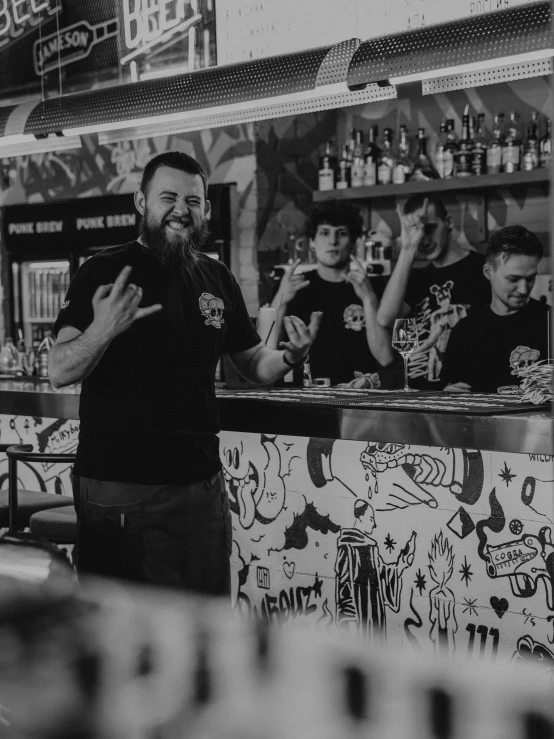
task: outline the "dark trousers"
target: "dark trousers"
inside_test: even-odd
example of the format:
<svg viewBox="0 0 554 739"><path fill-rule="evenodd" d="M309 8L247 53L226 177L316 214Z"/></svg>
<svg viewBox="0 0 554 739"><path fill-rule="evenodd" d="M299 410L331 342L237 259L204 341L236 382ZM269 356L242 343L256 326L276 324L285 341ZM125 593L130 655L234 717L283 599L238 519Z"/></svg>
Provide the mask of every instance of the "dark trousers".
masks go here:
<svg viewBox="0 0 554 739"><path fill-rule="evenodd" d="M186 485L141 485L102 481L74 476L74 496L78 519L78 536L75 560L79 572L215 595L230 594L230 559L232 540L230 510L223 475L220 471L209 479Z"/></svg>

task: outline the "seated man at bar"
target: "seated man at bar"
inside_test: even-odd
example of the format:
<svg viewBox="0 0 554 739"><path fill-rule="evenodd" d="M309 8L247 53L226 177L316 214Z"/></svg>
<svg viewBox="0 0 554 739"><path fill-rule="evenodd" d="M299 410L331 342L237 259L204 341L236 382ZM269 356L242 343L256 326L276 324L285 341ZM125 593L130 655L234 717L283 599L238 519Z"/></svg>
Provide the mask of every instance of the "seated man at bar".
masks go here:
<svg viewBox="0 0 554 739"><path fill-rule="evenodd" d="M377 318L381 326L392 328L395 319L410 316L416 317L420 346L410 359L408 370L410 387L422 390L440 390L440 372L451 330L473 307L490 303L490 286L483 274L484 256L474 251L468 251L453 237L453 221L441 199L433 196L414 195L398 210L401 227L401 248L395 268L382 296ZM416 257L428 263L424 268L412 268Z"/></svg>
<svg viewBox="0 0 554 739"><path fill-rule="evenodd" d="M266 348L254 330L236 281L224 264L200 252L207 236L210 203L207 197L207 173L195 159L181 152L164 152L147 162L135 203L142 217L139 240L95 254L78 269L54 327L58 336L48 358L51 383L57 388L82 381L79 442L74 470L74 492L78 517L77 567L79 571L217 595L230 593L231 521L219 455L219 424L214 383L215 368L221 353L227 353L239 371L251 382L265 384L275 381L304 359L318 330L320 315L314 313L308 326L294 316L286 320L287 339L280 350Z"/></svg>
<svg viewBox="0 0 554 739"><path fill-rule="evenodd" d="M356 241L363 233L363 220L357 208L346 202L326 202L314 207L308 219L307 232L317 265L315 270L302 274L296 274L297 261L283 277L271 305L277 310L276 329L278 336L286 315L293 314L305 321L313 310L323 313L318 335L310 350L310 370L313 378L329 378L331 385L350 382L361 375L372 375L393 361L390 332L377 324L378 301L368 276L360 263L352 254Z"/></svg>
<svg viewBox="0 0 554 739"><path fill-rule="evenodd" d="M458 323L451 334L441 374L441 381L446 392L476 392L495 393L499 387L519 385L518 370L534 362L548 358L549 306L530 297L543 253L543 247L537 236L520 224L499 229L490 239L483 271L492 288L492 299L489 305L481 307Z"/></svg>

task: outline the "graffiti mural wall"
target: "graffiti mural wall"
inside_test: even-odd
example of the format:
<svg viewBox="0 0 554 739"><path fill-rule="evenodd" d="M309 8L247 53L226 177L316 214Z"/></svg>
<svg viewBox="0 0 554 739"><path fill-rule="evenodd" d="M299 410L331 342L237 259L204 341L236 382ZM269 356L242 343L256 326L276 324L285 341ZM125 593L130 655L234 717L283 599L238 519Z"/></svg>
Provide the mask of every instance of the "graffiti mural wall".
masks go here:
<svg viewBox="0 0 554 739"><path fill-rule="evenodd" d="M221 432L221 451L233 516L233 599L236 610L275 622L308 622L318 627L356 635L362 642L392 643L401 647L458 658L501 660L539 658L554 668L554 619L553 472L552 457L442 448Z"/></svg>
<svg viewBox="0 0 554 739"><path fill-rule="evenodd" d="M26 416L18 416L1 414L0 419L0 442L14 444L31 444L34 450L43 453L74 453L77 447L79 426L79 421L68 419L54 419ZM38 490L72 497L71 474L71 466L64 464L34 464L19 462L17 466L19 485L22 489ZM0 488L8 489L8 459L3 453L0 457Z"/></svg>

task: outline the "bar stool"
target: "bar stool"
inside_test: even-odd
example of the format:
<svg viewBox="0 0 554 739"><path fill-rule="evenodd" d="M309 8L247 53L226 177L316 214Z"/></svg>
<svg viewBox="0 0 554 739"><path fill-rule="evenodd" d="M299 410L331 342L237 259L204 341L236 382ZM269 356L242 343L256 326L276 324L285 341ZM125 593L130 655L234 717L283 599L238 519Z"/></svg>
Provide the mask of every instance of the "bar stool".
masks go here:
<svg viewBox="0 0 554 739"><path fill-rule="evenodd" d="M33 514L30 518L29 525L30 530L33 535L44 538L57 545L66 545L76 543L77 537L77 517L74 505L66 505L66 506L43 510Z"/></svg>
<svg viewBox="0 0 554 739"><path fill-rule="evenodd" d="M8 473L8 491L0 490L0 526L8 526L10 532L15 533L20 529L28 526L31 516L37 512L55 508L65 507L73 504L73 498L69 496L63 496L45 492L22 489L18 489L17 462L20 461L40 463L47 461L51 463L73 463L75 459L75 454L62 454L33 452L32 446L28 444L11 445L7 444L0 444L0 452L5 451L8 457L9 468Z"/></svg>

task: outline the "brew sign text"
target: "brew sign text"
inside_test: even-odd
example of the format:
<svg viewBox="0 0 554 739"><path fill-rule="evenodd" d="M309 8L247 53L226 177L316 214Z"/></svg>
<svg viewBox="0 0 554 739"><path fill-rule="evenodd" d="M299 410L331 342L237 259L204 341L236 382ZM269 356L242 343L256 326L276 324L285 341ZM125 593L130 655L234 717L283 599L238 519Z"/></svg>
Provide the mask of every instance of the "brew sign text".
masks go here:
<svg viewBox="0 0 554 739"><path fill-rule="evenodd" d="M31 30L49 17L60 11L61 7L58 0L0 0L0 48L13 39L19 37L25 32Z"/></svg>
<svg viewBox="0 0 554 739"><path fill-rule="evenodd" d="M202 15L198 11L198 0L122 0L123 35L125 44L128 53L121 57L120 62L124 64L142 54L154 46L167 42L176 33L182 34L202 20Z"/></svg>

